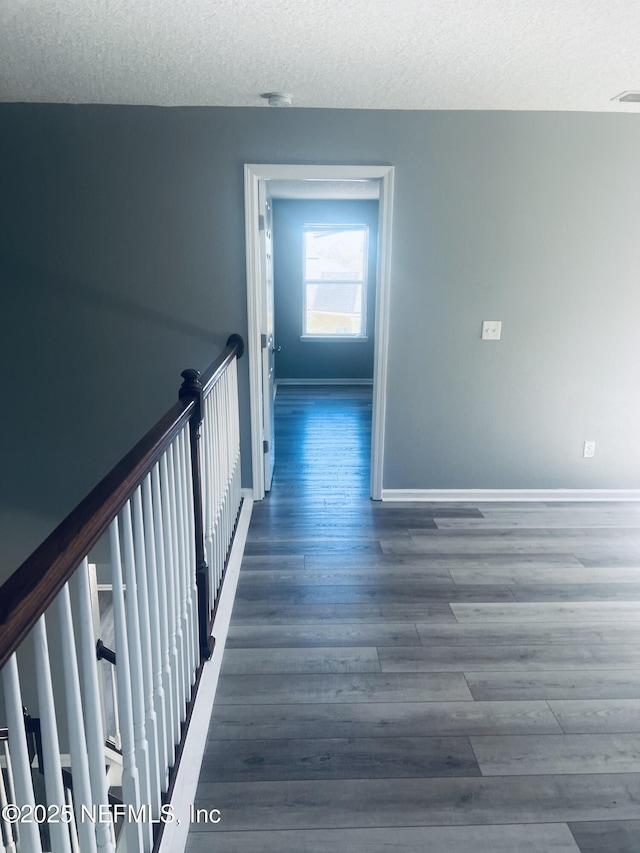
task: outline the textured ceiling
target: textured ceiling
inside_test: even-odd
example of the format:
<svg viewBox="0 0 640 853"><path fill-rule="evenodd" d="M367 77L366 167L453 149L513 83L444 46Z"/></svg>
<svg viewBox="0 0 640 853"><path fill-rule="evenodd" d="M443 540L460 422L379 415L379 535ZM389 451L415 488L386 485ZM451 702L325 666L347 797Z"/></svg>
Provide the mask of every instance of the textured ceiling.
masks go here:
<svg viewBox="0 0 640 853"><path fill-rule="evenodd" d="M291 92L294 106L382 109L564 110L640 112L640 104L621 104L611 99L625 90L640 90L640 0L182 0L0 0L0 101L176 105L264 106L260 93L275 91Z"/></svg>

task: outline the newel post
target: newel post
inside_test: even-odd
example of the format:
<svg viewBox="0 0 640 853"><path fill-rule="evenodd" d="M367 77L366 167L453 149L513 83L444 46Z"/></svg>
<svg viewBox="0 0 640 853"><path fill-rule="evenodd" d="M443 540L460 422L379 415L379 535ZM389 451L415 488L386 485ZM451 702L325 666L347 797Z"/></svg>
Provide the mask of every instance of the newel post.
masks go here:
<svg viewBox="0 0 640 853"><path fill-rule="evenodd" d="M203 396L199 370L188 369L180 373L184 380L179 392L179 399L193 399L196 405L190 420L190 441L195 530L196 576L198 607L198 625L200 657L202 662L211 658L215 643L210 634L209 613L210 592L209 587L209 570L205 559L202 489L202 469L200 449L200 429L203 417Z"/></svg>

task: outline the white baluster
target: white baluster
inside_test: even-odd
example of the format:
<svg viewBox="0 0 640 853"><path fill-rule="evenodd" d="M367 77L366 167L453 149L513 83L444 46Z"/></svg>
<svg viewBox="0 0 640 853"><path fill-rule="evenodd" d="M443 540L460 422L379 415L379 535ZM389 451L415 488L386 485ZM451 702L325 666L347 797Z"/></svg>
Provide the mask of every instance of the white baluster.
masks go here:
<svg viewBox="0 0 640 853"><path fill-rule="evenodd" d="M209 451L209 459L210 477L209 481L210 497L210 511L208 521L212 546L215 547L215 520L217 512L217 465L215 441L215 394L213 389L207 401L207 409L208 413L207 424L207 432ZM215 556L212 559L212 565L215 565Z"/></svg>
<svg viewBox="0 0 640 853"><path fill-rule="evenodd" d="M17 804L17 798L15 788L10 749L10 745L8 741L4 741L5 761L7 770L7 774L9 791L9 802L13 804ZM17 828L14 836L17 838Z"/></svg>
<svg viewBox="0 0 640 853"><path fill-rule="evenodd" d="M105 766L105 734L102 722L98 667L95 649L96 642L90 576L88 562L86 557L77 570L75 576L79 611L78 620L78 630L80 642L81 676L85 708L87 747L89 759L89 769L93 803L98 806L108 804L108 793ZM113 847L109 824L98 820L95 827L97 847L100 852L111 853ZM110 665L111 670L116 668Z"/></svg>
<svg viewBox="0 0 640 853"><path fill-rule="evenodd" d="M111 687L112 707L113 705L115 731L114 736L114 741L117 748L121 749L122 745L122 741L120 724L116 669L114 665L109 665L109 675Z"/></svg>
<svg viewBox="0 0 640 853"><path fill-rule="evenodd" d="M136 762L139 775L141 803L145 805L152 803L149 756L149 748L146 733L143 665L138 608L138 590L137 586L133 532L130 503L128 502L121 511L124 579L126 586L125 602L131 684L131 694Z"/></svg>
<svg viewBox="0 0 640 853"><path fill-rule="evenodd" d="M163 790L168 788L168 766L166 730L166 710L164 688L162 678L163 642L161 635L161 623L162 619L158 587L159 573L159 562L156 550L156 517L152 494L151 474L145 478L143 485L143 496L145 547L147 558L148 606L150 621L150 634L152 665L153 704L156 711L159 779Z"/></svg>
<svg viewBox="0 0 640 853"><path fill-rule="evenodd" d="M228 540L227 539L227 511L228 473L227 440L227 415L225 401L225 393L224 382L220 384L219 401L219 424L220 432L219 436L221 460L222 460L221 483L220 520L220 539L221 543L220 562L220 575L219 584L221 582L226 557Z"/></svg>
<svg viewBox="0 0 640 853"><path fill-rule="evenodd" d="M36 807L27 744L17 661L14 653L2 669L2 676L5 699L5 709L9 734L9 748L12 760L12 774L15 790L12 796L13 805ZM38 853L42 851L37 823L21 823L18 832L20 853Z"/></svg>
<svg viewBox="0 0 640 853"><path fill-rule="evenodd" d="M162 679L165 707L165 736L166 744L165 753L167 769L174 763L174 742L173 738L174 730L175 711L173 697L169 617L167 601L168 593L168 585L165 550L164 527L164 503L161 495L162 489L159 463L152 470L152 490L154 510L154 532L156 547L158 596L159 603Z"/></svg>
<svg viewBox="0 0 640 853"><path fill-rule="evenodd" d="M13 841L13 837L10 831L11 826L5 819L0 817L0 853L15 853L16 848ZM0 778L0 793L4 786L4 781ZM7 840L7 847L5 847L4 840L6 835ZM2 799L0 795L0 800Z"/></svg>
<svg viewBox="0 0 640 853"><path fill-rule="evenodd" d="M183 632L182 611L182 560L181 547L179 542L180 530L178 518L177 497L178 491L174 460L174 445L167 451L168 474L169 472L167 495L171 512L171 535L173 555L173 561L171 569L171 582L173 590L173 605L175 624L176 645L178 661L178 720L180 725L184 720L186 715L186 705L188 693L188 673L186 667L186 644ZM180 741L180 730L178 730L176 743Z"/></svg>
<svg viewBox="0 0 640 853"><path fill-rule="evenodd" d="M190 672L191 644L188 630L187 609L188 592L187 588L186 545L184 541L185 522L181 488L181 472L178 443L174 442L171 449L173 462L176 516L176 535L178 546L178 553L176 578L179 603L178 618L179 630L178 635L181 640L183 702L188 704L190 693L191 683Z"/></svg>
<svg viewBox="0 0 640 853"><path fill-rule="evenodd" d="M50 660L45 615L43 614L33 628L34 652L44 770L47 806L55 805L61 809L66 803L63 785L57 722L50 666ZM51 842L56 853L70 853L70 839L67 825L63 822L52 822L49 827Z"/></svg>
<svg viewBox="0 0 640 853"><path fill-rule="evenodd" d="M231 404L230 418L232 425L233 456L234 474L234 487L233 516L234 526L237 519L241 501L241 476L240 453L239 416L237 376L237 359L234 359L229 368L231 391Z"/></svg>
<svg viewBox="0 0 640 853"><path fill-rule="evenodd" d="M181 432L179 449L181 454L182 482L182 489L185 527L184 532L186 552L187 611L191 651L190 683L192 687L195 680L195 673L199 664L198 596L196 578L195 524L194 519L193 486L189 432L187 427Z"/></svg>
<svg viewBox="0 0 640 853"><path fill-rule="evenodd" d="M214 601L217 597L221 574L221 551L222 551L220 522L222 466L221 461L219 437L220 432L219 413L219 390L217 384L212 391L211 439L213 448L214 470L213 484L214 492L214 505L213 532L215 552L214 567L214 581L213 585Z"/></svg>
<svg viewBox="0 0 640 853"><path fill-rule="evenodd" d="M182 566L183 573L182 577L184 601L182 610L184 622L184 633L187 640L189 685L187 689L187 703L191 698L191 689L195 680L195 671L198 652L198 644L193 629L194 624L197 620L194 610L192 578L195 582L195 557L193 553L193 546L195 542L195 535L191 534L191 520L188 507L187 492L192 490L191 473L191 467L187 470L185 463L185 431L176 438L176 457L180 474L178 482L180 502L182 509L182 541L184 558Z"/></svg>
<svg viewBox="0 0 640 853"><path fill-rule="evenodd" d="M15 804L15 795L8 798L4 779L4 775L0 770L0 805L3 817L1 818L0 841L6 838L6 853L16 853L16 848L15 841L17 836L14 830L14 825L4 818L4 808L10 803ZM9 787L13 787L10 754L7 741L3 741L6 771Z"/></svg>
<svg viewBox="0 0 640 853"><path fill-rule="evenodd" d="M92 803L92 797L84 720L81 698L71 606L68 585L65 585L58 594L57 601L60 623L60 631L64 680L67 711L68 732L74 790L74 802L76 810L76 821L80 843L83 853L93 853L97 849L94 825L89 821L82 820L81 809L83 805L90 807Z"/></svg>
<svg viewBox="0 0 640 853"><path fill-rule="evenodd" d="M122 747L123 770L122 779L123 803L138 809L141 803L139 774L136 762L132 699L132 691L128 636L126 620L118 518L114 518L109 529L112 576L114 623L117 665L116 669L118 702ZM126 836L127 850L137 853L143 849L143 825L134 821L128 821L123 825Z"/></svg>
<svg viewBox="0 0 640 853"><path fill-rule="evenodd" d="M237 483L238 453L236 437L236 428L237 414L234 409L234 377L235 359L229 369L229 411L228 416L230 427L230 435L229 439L230 443L232 508L231 533L233 534L237 517Z"/></svg>
<svg viewBox="0 0 640 853"><path fill-rule="evenodd" d="M227 483L230 483L231 473L231 425L230 402L229 374L226 370L224 377L223 393L224 397L224 408L225 437L226 469L226 477Z"/></svg>
<svg viewBox="0 0 640 853"><path fill-rule="evenodd" d="M240 431L239 408L237 372L237 360L234 360L232 367L232 380L233 402L233 416L235 436L235 444L238 456L240 452Z"/></svg>
<svg viewBox="0 0 640 853"><path fill-rule="evenodd" d="M224 403L224 388L221 383L218 392L218 442L221 468L220 475L219 536L220 544L218 588L221 582L227 549L226 510L227 477L226 438L226 415Z"/></svg>
<svg viewBox="0 0 640 853"><path fill-rule="evenodd" d="M101 618L97 574L97 565L94 563L88 563L89 583L91 606L91 610L93 621L93 634L96 640L101 637ZM100 711L103 723L103 731L107 734L109 725L107 711L106 696L108 692L108 688L105 684L105 673L107 672L105 665L98 668L98 680L100 696ZM109 664L109 671L114 668Z"/></svg>
<svg viewBox="0 0 640 853"><path fill-rule="evenodd" d="M5 848L4 840L5 824L4 819L0 818L0 853L6 853L7 848ZM12 838L11 841L12 844ZM13 851L10 852L13 853Z"/></svg>
<svg viewBox="0 0 640 853"><path fill-rule="evenodd" d="M189 539L191 551L191 572L193 612L193 630L195 654L195 666L198 667L200 661L199 638L198 603L198 592L196 574L197 557L196 552L195 525L195 512L193 486L193 473L188 435L185 430L185 454L187 469L187 501L189 525Z"/></svg>
<svg viewBox="0 0 640 853"><path fill-rule="evenodd" d="M78 833L76 821L74 820L69 824L70 832L71 845L73 853L81 853ZM66 802L71 814L74 814L74 803L71 789L67 789L66 794Z"/></svg>
<svg viewBox="0 0 640 853"><path fill-rule="evenodd" d="M169 641L171 684L170 698L172 703L173 711L172 748L179 742L182 717L180 661L177 632L178 630L176 605L177 595L175 580L175 565L176 561L174 545L174 514L172 508L172 481L169 464L171 455L168 451L161 459L161 477L163 529L165 548L165 559L167 590L167 612Z"/></svg>
<svg viewBox="0 0 640 853"><path fill-rule="evenodd" d="M221 579L227 550L227 534L226 511L228 469L227 448L226 444L227 422L225 400L224 375L218 384L218 441L221 464L220 489L220 571L219 584Z"/></svg>
<svg viewBox="0 0 640 853"><path fill-rule="evenodd" d="M188 526L184 496L184 484L185 476L182 449L182 435L178 434L172 447L174 458L174 468L176 481L176 495L177 525L180 557L179 564L180 577L179 575L181 606L180 616L184 643L185 664L187 681L185 699L189 702L193 656L193 651L190 630L189 608L190 603L189 568L189 544L187 540L187 534Z"/></svg>
<svg viewBox="0 0 640 853"><path fill-rule="evenodd" d="M225 370L221 391L222 401L223 443L224 461L225 465L224 488L224 547L223 568L228 551L230 535L229 516L229 494L231 479L230 450L230 434L229 413L228 390L228 375Z"/></svg>
<svg viewBox="0 0 640 853"><path fill-rule="evenodd" d="M208 566L210 566L209 539L209 525L208 521L210 510L210 476L209 455L207 418L208 404L208 397L203 399L202 412L203 419L200 431L200 449L202 504L202 515L205 557Z"/></svg>
<svg viewBox="0 0 640 853"><path fill-rule="evenodd" d="M140 649L142 669L145 718L145 728L149 759L149 771L150 785L148 802L151 806L153 819L159 819L161 800L161 774L159 763L157 720L154 702L153 667L153 658L149 606L148 573L141 489L140 486L133 495L133 501L135 572L137 584L137 594L138 618L140 634Z"/></svg>
<svg viewBox="0 0 640 853"><path fill-rule="evenodd" d="M213 395L211 392L205 402L205 419L203 425L203 433L207 450L206 465L207 514L205 518L205 523L208 567L209 573L209 610L213 610L216 588L216 565L215 518L215 452L213 442L213 430L212 426L213 412Z"/></svg>

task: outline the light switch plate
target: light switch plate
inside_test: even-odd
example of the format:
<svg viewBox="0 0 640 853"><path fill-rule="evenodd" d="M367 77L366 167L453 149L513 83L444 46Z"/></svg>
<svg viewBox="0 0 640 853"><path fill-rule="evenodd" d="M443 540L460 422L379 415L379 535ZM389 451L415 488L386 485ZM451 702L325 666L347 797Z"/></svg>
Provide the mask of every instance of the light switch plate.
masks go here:
<svg viewBox="0 0 640 853"><path fill-rule="evenodd" d="M482 340L500 340L501 336L501 321L483 321L482 328Z"/></svg>

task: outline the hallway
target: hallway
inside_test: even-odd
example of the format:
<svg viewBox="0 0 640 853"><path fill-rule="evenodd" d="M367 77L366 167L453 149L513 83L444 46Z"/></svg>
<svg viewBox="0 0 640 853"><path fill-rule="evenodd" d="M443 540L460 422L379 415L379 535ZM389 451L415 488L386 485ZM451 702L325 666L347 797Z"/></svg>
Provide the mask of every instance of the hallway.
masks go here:
<svg viewBox="0 0 640 853"><path fill-rule="evenodd" d="M220 824L193 824L186 849L190 853L380 853L392 850L467 853L638 853L640 840L640 506L634 503L393 504L369 501L371 392L369 387L280 387L276 404L276 463L272 493L254 507L195 806L221 810Z"/></svg>

